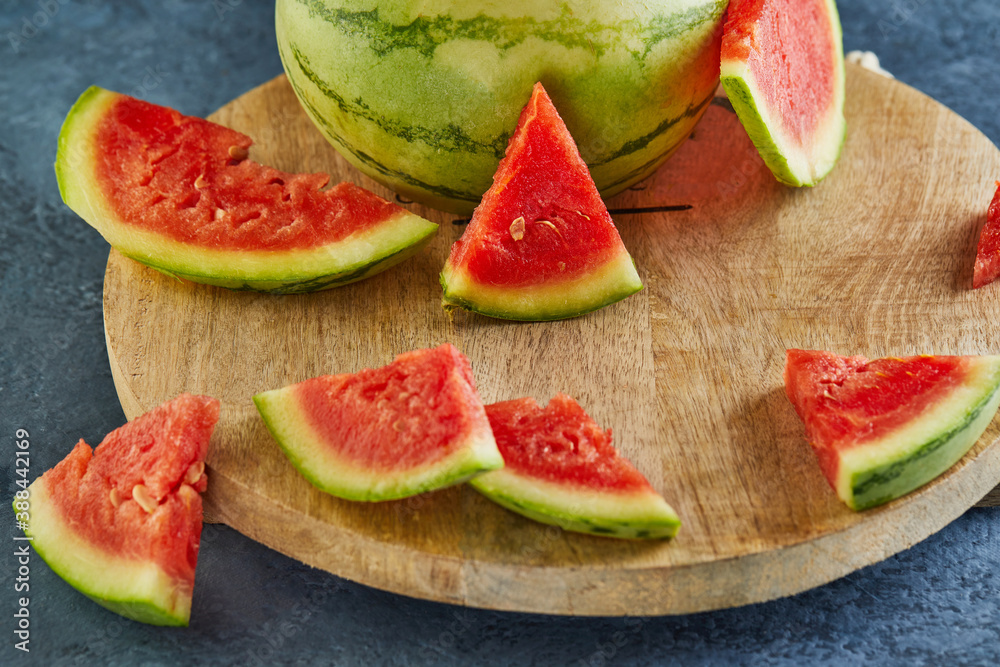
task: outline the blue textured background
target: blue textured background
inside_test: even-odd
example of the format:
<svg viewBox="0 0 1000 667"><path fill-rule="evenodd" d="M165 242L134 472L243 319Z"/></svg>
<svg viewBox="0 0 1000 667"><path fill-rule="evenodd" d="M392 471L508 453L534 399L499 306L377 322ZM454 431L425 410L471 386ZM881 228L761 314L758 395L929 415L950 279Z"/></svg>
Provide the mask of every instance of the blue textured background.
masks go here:
<svg viewBox="0 0 1000 667"><path fill-rule="evenodd" d="M1000 510L974 509L939 533L906 552L813 591L771 603L691 616L644 619L580 619L472 610L404 598L336 578L276 554L223 526L205 527L190 629L159 629L127 621L101 609L61 582L36 555L30 568L31 654L13 649L16 563L10 512L0 512L0 659L3 664L345 664L554 664L595 665L664 664L853 664L876 659L889 665L997 664L1000 654ZM30 431L32 478L56 463L80 436L93 443L124 421L109 371L102 327L101 292L108 247L101 237L61 204L52 168L58 131L67 110L82 90L94 83L201 116L281 72L273 31L273 4L246 0L150 1L133 3L0 0L0 377L0 484L5 498L14 492L14 430ZM994 0L840 0L846 49L875 50L889 71L965 116L996 143L1000 140L1000 5Z"/></svg>

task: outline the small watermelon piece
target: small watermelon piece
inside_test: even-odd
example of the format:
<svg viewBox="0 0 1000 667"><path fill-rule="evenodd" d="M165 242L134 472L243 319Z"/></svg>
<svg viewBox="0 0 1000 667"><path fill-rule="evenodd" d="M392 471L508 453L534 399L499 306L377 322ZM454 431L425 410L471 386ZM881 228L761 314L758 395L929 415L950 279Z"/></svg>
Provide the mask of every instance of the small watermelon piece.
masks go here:
<svg viewBox="0 0 1000 667"><path fill-rule="evenodd" d="M1000 356L919 356L870 360L860 356L844 357L826 351L787 350L784 378L787 395L804 423L806 435L819 460L820 468L842 501L857 511L896 499L938 477L962 457L990 424L1000 404Z"/></svg>
<svg viewBox="0 0 1000 667"><path fill-rule="evenodd" d="M838 159L846 135L844 65L841 25L834 0L731 0L722 40L721 81L735 111L766 164L780 182L793 186L813 186L829 173Z"/></svg>
<svg viewBox="0 0 1000 667"><path fill-rule="evenodd" d="M204 464L210 438L219 415L219 403L215 398L183 394L109 433L94 451L81 439L67 457L28 486L27 533L35 550L61 578L99 604L127 618L155 625L187 626L189 618L202 523L201 493L208 487ZM15 500L15 511L22 511Z"/></svg>
<svg viewBox="0 0 1000 667"><path fill-rule="evenodd" d="M988 210L987 220L981 232L978 245L973 277L973 287L978 288L993 282L1000 274L1000 181L996 182L997 189Z"/></svg>
<svg viewBox="0 0 1000 667"><path fill-rule="evenodd" d="M618 538L666 538L675 536L680 526L679 517L636 468L613 447L611 430L602 430L574 399L560 392L543 409L530 397L486 405L486 412L505 465L503 469L486 473L471 480L470 485L501 506L535 520L573 531Z"/></svg>
<svg viewBox="0 0 1000 667"><path fill-rule="evenodd" d="M390 365L349 374L321 376L252 397L270 433L299 472L314 485L327 493L350 500L379 501L401 498L456 484L484 471L502 467L503 461L498 451L466 357L448 343L436 348L401 353Z"/></svg>
<svg viewBox="0 0 1000 667"><path fill-rule="evenodd" d="M284 293L320 290L367 278L411 256L431 239L438 226L349 182L324 190L327 174L290 174L247 160L251 138L211 122L93 86L83 93L68 115L60 135L56 171L63 200L123 254L164 273L197 282L230 288Z"/></svg>
<svg viewBox="0 0 1000 667"><path fill-rule="evenodd" d="M462 236L453 246L441 276L445 307L460 307L493 317L520 320L556 320L587 313L629 296L643 288L634 265L569 133L541 84L536 84L490 187Z"/></svg>

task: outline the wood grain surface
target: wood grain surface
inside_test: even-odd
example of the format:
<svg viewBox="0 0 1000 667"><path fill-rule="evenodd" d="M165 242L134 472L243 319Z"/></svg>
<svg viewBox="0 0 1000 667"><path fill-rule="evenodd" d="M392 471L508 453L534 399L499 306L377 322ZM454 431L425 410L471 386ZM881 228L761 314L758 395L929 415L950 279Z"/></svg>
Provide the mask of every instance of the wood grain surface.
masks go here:
<svg viewBox="0 0 1000 667"><path fill-rule="evenodd" d="M843 506L823 479L781 382L786 347L815 348L874 357L923 353L1000 353L1000 285L970 290L977 237L1000 169L1000 150L959 116L905 85L850 66L848 70L848 136L839 165L816 189L785 189L766 170L724 99L715 101L689 141L653 177L608 202L646 287L634 297L584 317L555 323L514 323L442 310L438 274L463 225L452 216L409 204L410 209L441 224L436 240L418 256L370 280L322 293L281 297L178 282L111 252L105 280L104 313L110 364L124 410L129 419L184 391L216 395L224 408L208 457L207 515L290 556L353 580L402 594L479 607L560 614L635 615L687 613L763 601L814 587L903 550L946 525L982 499L1000 480L1000 424L995 422L965 458L933 484L880 508L856 514ZM667 542L630 542L561 532L503 510L464 486L399 501L367 504L339 500L315 489L287 462L258 417L250 395L322 374L386 365L399 352L451 342L469 357L485 402L531 395L544 402L559 390L574 396L601 425L614 429L616 443L678 511L684 523L677 539ZM393 194L355 171L326 143L301 111L283 76L233 101L212 117L255 138L250 157L288 171L324 171L392 198ZM658 209L689 204L683 212Z"/></svg>

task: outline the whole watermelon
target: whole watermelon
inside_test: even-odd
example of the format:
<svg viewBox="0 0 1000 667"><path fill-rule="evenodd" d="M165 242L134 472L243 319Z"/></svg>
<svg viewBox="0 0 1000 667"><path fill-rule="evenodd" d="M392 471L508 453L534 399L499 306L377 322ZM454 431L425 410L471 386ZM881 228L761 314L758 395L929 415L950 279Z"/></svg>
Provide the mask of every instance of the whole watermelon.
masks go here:
<svg viewBox="0 0 1000 667"><path fill-rule="evenodd" d="M328 140L357 168L403 195L437 208L455 212L471 212L487 189L535 82L542 82L565 121L605 198L650 175L689 134L711 101L718 82L721 34L727 0L618 0L611 2L540 0L483 1L463 0L276 0L276 28L279 51L288 77L304 108Z"/></svg>

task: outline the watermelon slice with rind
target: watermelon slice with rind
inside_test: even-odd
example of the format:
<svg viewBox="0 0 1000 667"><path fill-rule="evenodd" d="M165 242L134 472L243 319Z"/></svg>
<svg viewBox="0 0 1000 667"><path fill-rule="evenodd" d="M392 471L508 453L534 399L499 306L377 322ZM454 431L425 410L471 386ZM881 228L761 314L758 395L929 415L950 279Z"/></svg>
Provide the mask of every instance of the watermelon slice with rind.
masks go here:
<svg viewBox="0 0 1000 667"><path fill-rule="evenodd" d="M543 408L530 397L486 405L486 411L505 465L503 469L485 473L471 480L470 485L501 506L535 520L573 531L618 538L666 538L675 536L680 526L679 517L636 468L613 447L611 430L602 430L574 399L560 392Z"/></svg>
<svg viewBox="0 0 1000 667"><path fill-rule="evenodd" d="M813 186L828 174L838 159L846 135L846 124L843 113L845 96L843 45L840 21L834 0L731 0L722 39L721 82L736 113L766 164L780 182L793 186Z"/></svg>
<svg viewBox="0 0 1000 667"><path fill-rule="evenodd" d="M325 190L329 178L324 174L289 174L254 162L247 157L252 140L245 135L209 121L96 87L84 92L68 114L59 137L59 149L55 167L63 200L121 253L171 276L222 287L282 293L306 292L330 288L367 278L409 257L428 242L438 226L347 181Z"/></svg>
<svg viewBox="0 0 1000 667"><path fill-rule="evenodd" d="M784 379L787 395L805 425L807 437L818 458L820 468L840 499L853 509L860 510L880 505L909 493L938 477L965 455L991 422L1000 404L1000 356L957 356L929 355L871 360L861 356L844 357L830 352L792 349L787 351Z"/></svg>
<svg viewBox="0 0 1000 667"><path fill-rule="evenodd" d="M26 534L35 550L59 576L99 604L123 616L149 624L184 626L188 625L202 524L201 494L207 486L204 464L210 438L219 415L219 402L211 397L183 394L109 433L94 450L81 439L67 457L28 486ZM15 512L22 511L15 499Z"/></svg>
<svg viewBox="0 0 1000 667"><path fill-rule="evenodd" d="M1000 277L1000 181L996 182L997 189L987 211L987 220L980 233L978 244L973 276L973 288L979 288L985 286Z"/></svg>
<svg viewBox="0 0 1000 667"><path fill-rule="evenodd" d="M403 353L387 366L348 374L320 376L252 397L270 433L299 472L316 487L335 496L351 500L378 501L402 498L463 482L476 474L503 466L467 358L449 343L438 347Z"/></svg>
<svg viewBox="0 0 1000 667"><path fill-rule="evenodd" d="M441 276L445 307L459 307L497 318L520 320L558 320L591 312L629 296L643 288L639 276L569 132L541 84L535 85L491 185L462 236L453 246Z"/></svg>

